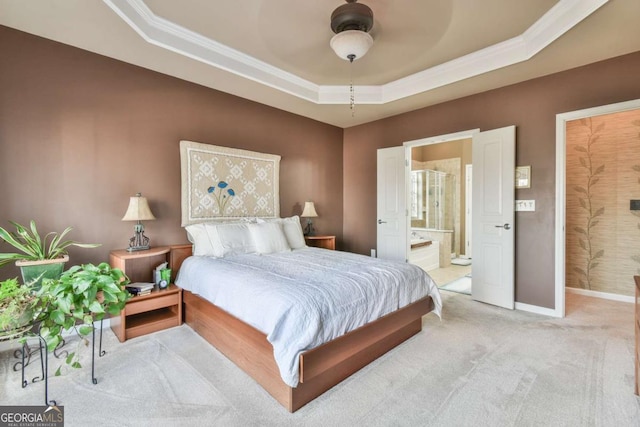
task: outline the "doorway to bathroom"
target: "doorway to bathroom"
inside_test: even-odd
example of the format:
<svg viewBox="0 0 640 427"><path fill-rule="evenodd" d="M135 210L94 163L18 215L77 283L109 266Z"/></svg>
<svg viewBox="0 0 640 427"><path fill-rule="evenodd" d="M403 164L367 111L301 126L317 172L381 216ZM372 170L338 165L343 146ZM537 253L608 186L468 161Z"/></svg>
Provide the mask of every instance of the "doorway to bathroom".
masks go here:
<svg viewBox="0 0 640 427"><path fill-rule="evenodd" d="M439 288L460 293L471 294L472 279L471 274L471 207L472 135L471 132L415 141L410 145L410 214L411 222L409 230L410 247L409 262L419 266L429 273Z"/></svg>

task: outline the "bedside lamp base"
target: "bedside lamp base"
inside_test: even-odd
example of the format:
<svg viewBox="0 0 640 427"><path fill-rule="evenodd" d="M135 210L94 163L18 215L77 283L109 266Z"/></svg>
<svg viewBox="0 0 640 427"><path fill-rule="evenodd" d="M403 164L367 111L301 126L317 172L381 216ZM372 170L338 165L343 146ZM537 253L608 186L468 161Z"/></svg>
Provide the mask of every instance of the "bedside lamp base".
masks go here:
<svg viewBox="0 0 640 427"><path fill-rule="evenodd" d="M312 236L314 232L314 229L312 225L312 221L311 220L307 220L307 224L303 231L303 235L306 236Z"/></svg>
<svg viewBox="0 0 640 427"><path fill-rule="evenodd" d="M128 252L147 250L150 249L150 239L144 235L144 227L140 221L134 226L134 236L130 238L129 242L129 246L127 249Z"/></svg>

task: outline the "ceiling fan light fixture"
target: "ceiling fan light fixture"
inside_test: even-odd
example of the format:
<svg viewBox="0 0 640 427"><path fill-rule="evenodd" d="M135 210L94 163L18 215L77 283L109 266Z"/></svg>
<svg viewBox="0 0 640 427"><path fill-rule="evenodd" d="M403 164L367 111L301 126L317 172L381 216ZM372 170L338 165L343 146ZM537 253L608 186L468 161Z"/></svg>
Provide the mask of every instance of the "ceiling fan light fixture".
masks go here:
<svg viewBox="0 0 640 427"><path fill-rule="evenodd" d="M373 26L373 12L369 7L363 4L357 3L357 0L346 0L347 4L342 5L335 9L331 16L331 29L336 35L330 40L330 46L340 58L351 62L364 56L373 44L373 38L368 33Z"/></svg>
<svg viewBox="0 0 640 427"><path fill-rule="evenodd" d="M352 61L360 58L365 55L373 44L373 39L370 34L359 30L347 30L336 34L331 38L330 45L338 57L344 60Z"/></svg>
<svg viewBox="0 0 640 427"><path fill-rule="evenodd" d="M368 33L371 29L374 22L372 10L368 6L357 3L357 0L346 0L346 4L340 6L334 10L331 16L331 29L335 34L330 41L330 46L341 59L349 61L351 65L351 71L353 68L353 61L362 57L366 54L373 44L373 38ZM355 114L355 92L352 73L351 73L349 87L349 103L352 116Z"/></svg>

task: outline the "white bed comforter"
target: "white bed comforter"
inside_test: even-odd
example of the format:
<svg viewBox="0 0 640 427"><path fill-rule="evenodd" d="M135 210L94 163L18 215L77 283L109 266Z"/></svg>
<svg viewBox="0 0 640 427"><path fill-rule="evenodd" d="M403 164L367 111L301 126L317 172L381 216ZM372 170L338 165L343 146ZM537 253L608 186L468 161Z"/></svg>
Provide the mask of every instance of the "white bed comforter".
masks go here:
<svg viewBox="0 0 640 427"><path fill-rule="evenodd" d="M318 346L422 298L430 294L435 304L435 314L441 315L441 298L435 283L421 268L410 264L386 261L350 253L314 248L305 248L292 251L266 255L246 254L222 258L200 257L192 256L183 262L176 281L177 285L198 295L266 334L274 349L274 356L284 382L293 387L297 386L299 378L299 354Z"/></svg>

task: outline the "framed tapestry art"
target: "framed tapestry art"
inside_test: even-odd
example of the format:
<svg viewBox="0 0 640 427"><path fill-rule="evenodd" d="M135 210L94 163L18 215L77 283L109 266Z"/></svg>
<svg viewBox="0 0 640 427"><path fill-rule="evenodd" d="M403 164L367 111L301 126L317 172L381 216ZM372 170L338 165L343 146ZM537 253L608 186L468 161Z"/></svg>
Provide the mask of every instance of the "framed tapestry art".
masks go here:
<svg viewBox="0 0 640 427"><path fill-rule="evenodd" d="M216 220L228 220L246 217L275 218L280 217L279 194L279 168L280 156L206 144L180 140L182 196L182 226Z"/></svg>

